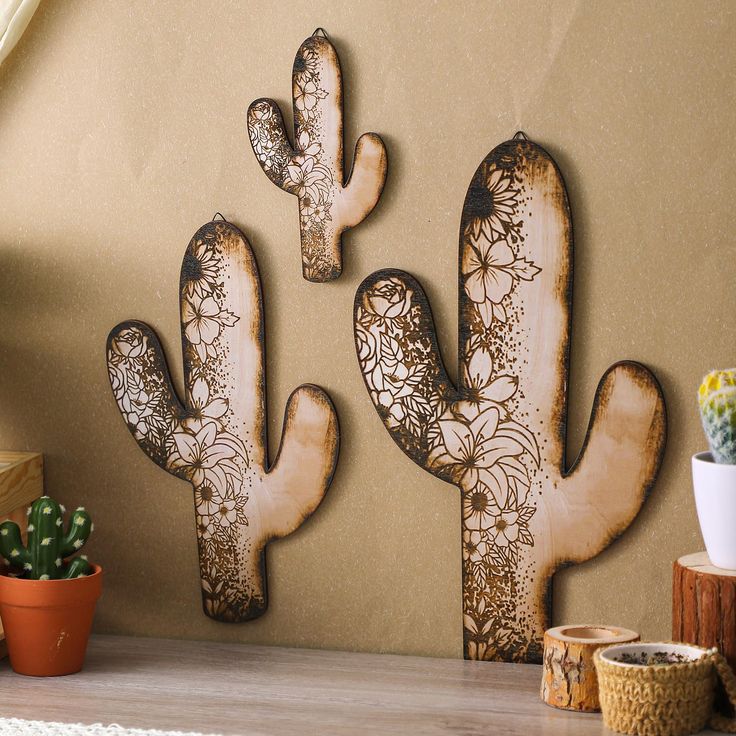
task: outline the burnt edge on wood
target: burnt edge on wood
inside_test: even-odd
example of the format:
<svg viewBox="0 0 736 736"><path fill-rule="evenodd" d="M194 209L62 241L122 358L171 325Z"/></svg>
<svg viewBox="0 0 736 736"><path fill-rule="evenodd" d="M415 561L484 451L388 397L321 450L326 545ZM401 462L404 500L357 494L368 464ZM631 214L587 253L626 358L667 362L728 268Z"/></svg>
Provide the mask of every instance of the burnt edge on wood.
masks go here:
<svg viewBox="0 0 736 736"><path fill-rule="evenodd" d="M460 488L463 507L463 591L465 657L541 662L541 637L549 622L552 574L562 566L590 558L610 544L632 522L652 485L663 456L666 431L666 412L660 385L643 365L626 360L609 367L599 383L585 440L579 458L568 468L565 459L572 289L572 227L566 191L557 165L541 147L522 139L502 143L484 159L471 181L461 217L459 264L459 389L449 382L436 339L430 305L418 280L403 271L384 269L366 278L357 290L354 305L356 347L364 381L381 418L405 454L430 473ZM592 488L574 488L582 483L582 460L598 433L604 438L612 433L620 441L626 467L625 507L617 506L606 527L588 532L596 536L565 552L546 558L552 539L535 547L530 525L540 503L547 518L554 515L554 493L574 492L590 506L600 503L605 479L596 478ZM523 290L538 277L549 303L565 317L549 326L559 331L557 351L549 356L556 392L554 401L545 407L553 425L533 431L522 422L533 414L514 375L514 353L529 348L512 327L525 306ZM524 468L507 461L506 488L487 474L494 470L471 456L482 443L484 455L497 437L509 442L509 454L525 458ZM557 261L525 230L520 211L543 218L557 242ZM627 424L610 426L612 409L635 421L636 437L629 437ZM478 421L486 433L493 426L491 438L473 434ZM469 448L444 451L460 437ZM547 277L535 259L554 264ZM545 329L545 323L530 321L525 329ZM520 558L525 554L529 573L520 573ZM472 487L479 474L485 473L486 485ZM610 401L619 381L620 402ZM493 520L483 516L494 503ZM511 533L499 542L499 535L512 526ZM491 500L491 480L499 492ZM505 377L493 398L494 384ZM569 532L572 521L562 518ZM596 463L592 456L585 467Z"/></svg>
<svg viewBox="0 0 736 736"><path fill-rule="evenodd" d="M381 195L387 173L387 157L384 143L377 133L364 133L357 141L350 172L346 180L344 173L344 114L342 74L337 52L327 37L316 32L300 45L292 70L293 115L294 125L293 147L289 141L283 116L277 102L261 97L250 104L247 117L249 138L256 158L270 181L298 198L303 278L319 283L337 279L342 273L342 233L363 221L375 207Z"/></svg>
<svg viewBox="0 0 736 736"><path fill-rule="evenodd" d="M204 613L223 622L241 622L260 616L267 608L265 546L272 540L295 531L317 508L332 480L339 452L339 425L334 407L328 395L314 384L304 384L291 393L285 408L281 443L273 463L269 464L265 408L265 334L261 284L255 258L245 236L230 223L214 221L203 226L192 239L183 258L180 282L185 403L178 399L165 356L155 332L142 322L126 321L112 330L107 341L108 371L115 399L130 431L141 448L157 465L193 485ZM253 494L258 495L259 503L247 503Z"/></svg>

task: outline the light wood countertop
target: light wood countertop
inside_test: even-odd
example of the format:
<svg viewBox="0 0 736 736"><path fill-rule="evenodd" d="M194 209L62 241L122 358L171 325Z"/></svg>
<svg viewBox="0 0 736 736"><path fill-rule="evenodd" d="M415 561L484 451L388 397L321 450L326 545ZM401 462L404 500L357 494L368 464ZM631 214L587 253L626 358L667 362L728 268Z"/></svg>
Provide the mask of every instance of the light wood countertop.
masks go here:
<svg viewBox="0 0 736 736"><path fill-rule="evenodd" d="M456 734L461 736L515 734L526 736L549 735L608 734L597 714L573 714L546 706L539 701L541 670L538 666L472 662L454 660L108 636L96 636L91 640L85 671L74 676L44 679L15 676L6 660L0 664L0 712L1 716L50 721L117 724L130 727L197 731L235 736L258 736L388 734L406 736Z"/></svg>

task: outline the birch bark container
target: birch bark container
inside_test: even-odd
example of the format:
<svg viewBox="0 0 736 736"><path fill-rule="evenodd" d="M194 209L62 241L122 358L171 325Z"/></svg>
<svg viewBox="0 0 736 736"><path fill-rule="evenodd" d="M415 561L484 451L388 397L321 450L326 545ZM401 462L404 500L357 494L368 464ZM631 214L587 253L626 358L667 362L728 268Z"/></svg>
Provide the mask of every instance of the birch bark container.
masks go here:
<svg viewBox="0 0 736 736"><path fill-rule="evenodd" d="M630 642L639 641L639 634L631 630L601 625L568 625L546 630L544 637L543 673L541 691L541 698L548 705L562 709L586 712L600 711L597 676L593 660L594 652L601 647Z"/></svg>

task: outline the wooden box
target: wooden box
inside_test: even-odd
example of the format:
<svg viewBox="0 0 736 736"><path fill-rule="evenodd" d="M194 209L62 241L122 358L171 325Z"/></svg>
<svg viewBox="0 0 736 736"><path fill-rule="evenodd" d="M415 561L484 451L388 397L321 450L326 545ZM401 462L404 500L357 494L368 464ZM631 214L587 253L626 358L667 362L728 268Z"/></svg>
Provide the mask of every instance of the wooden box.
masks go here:
<svg viewBox="0 0 736 736"><path fill-rule="evenodd" d="M37 498L43 495L43 456L39 453L0 451L0 521L11 519L18 524L25 540L27 521L26 508ZM0 657L6 656L7 652L1 625L0 626Z"/></svg>

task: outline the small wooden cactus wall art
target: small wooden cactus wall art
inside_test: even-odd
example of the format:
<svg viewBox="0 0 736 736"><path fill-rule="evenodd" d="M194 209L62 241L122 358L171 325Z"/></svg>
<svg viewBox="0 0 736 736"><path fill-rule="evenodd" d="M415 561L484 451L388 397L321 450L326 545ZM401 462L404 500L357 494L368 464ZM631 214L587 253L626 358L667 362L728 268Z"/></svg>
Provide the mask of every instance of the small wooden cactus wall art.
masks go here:
<svg viewBox="0 0 736 736"><path fill-rule="evenodd" d="M314 512L328 489L337 462L339 434L337 417L329 397L315 385L301 385L291 395L287 404L281 443L275 462L269 467L265 426L264 335L261 288L256 262L247 239L237 228L223 220L205 224L193 237L183 258L180 286L185 403L177 398L160 344L153 330L139 321L127 321L114 328L108 337L107 356L109 378L118 407L139 447L159 466L193 485L204 612L218 621L239 622L257 617L267 609L267 599L264 549L268 542L293 532Z"/></svg>
<svg viewBox="0 0 736 736"><path fill-rule="evenodd" d="M292 74L294 125L294 147L289 143L279 106L272 99L259 99L250 104L247 119L249 137L254 153L264 172L273 183L298 198L303 275L308 281L325 282L338 278L342 270L342 232L361 223L375 206L382 192L387 170L387 158L384 144L376 133L364 133L357 141L352 168L348 180L344 180L343 123L343 90L340 63L334 47L320 28L300 46L295 58Z"/></svg>
<svg viewBox="0 0 736 736"><path fill-rule="evenodd" d="M443 366L428 302L420 284L404 271L378 271L361 283L355 298L355 339L359 362L370 397L393 439L416 464L460 490L463 581L464 655L469 659L541 662L543 633L550 624L550 578L561 565L586 561L603 549L633 521L659 468L665 442L666 418L662 393L654 376L645 367L630 361L613 364L599 382L585 444L576 462L568 468L565 459L565 439L572 275L572 227L565 185L556 164L542 148L520 135L492 150L474 174L462 211L459 246L459 386L452 385Z"/></svg>

